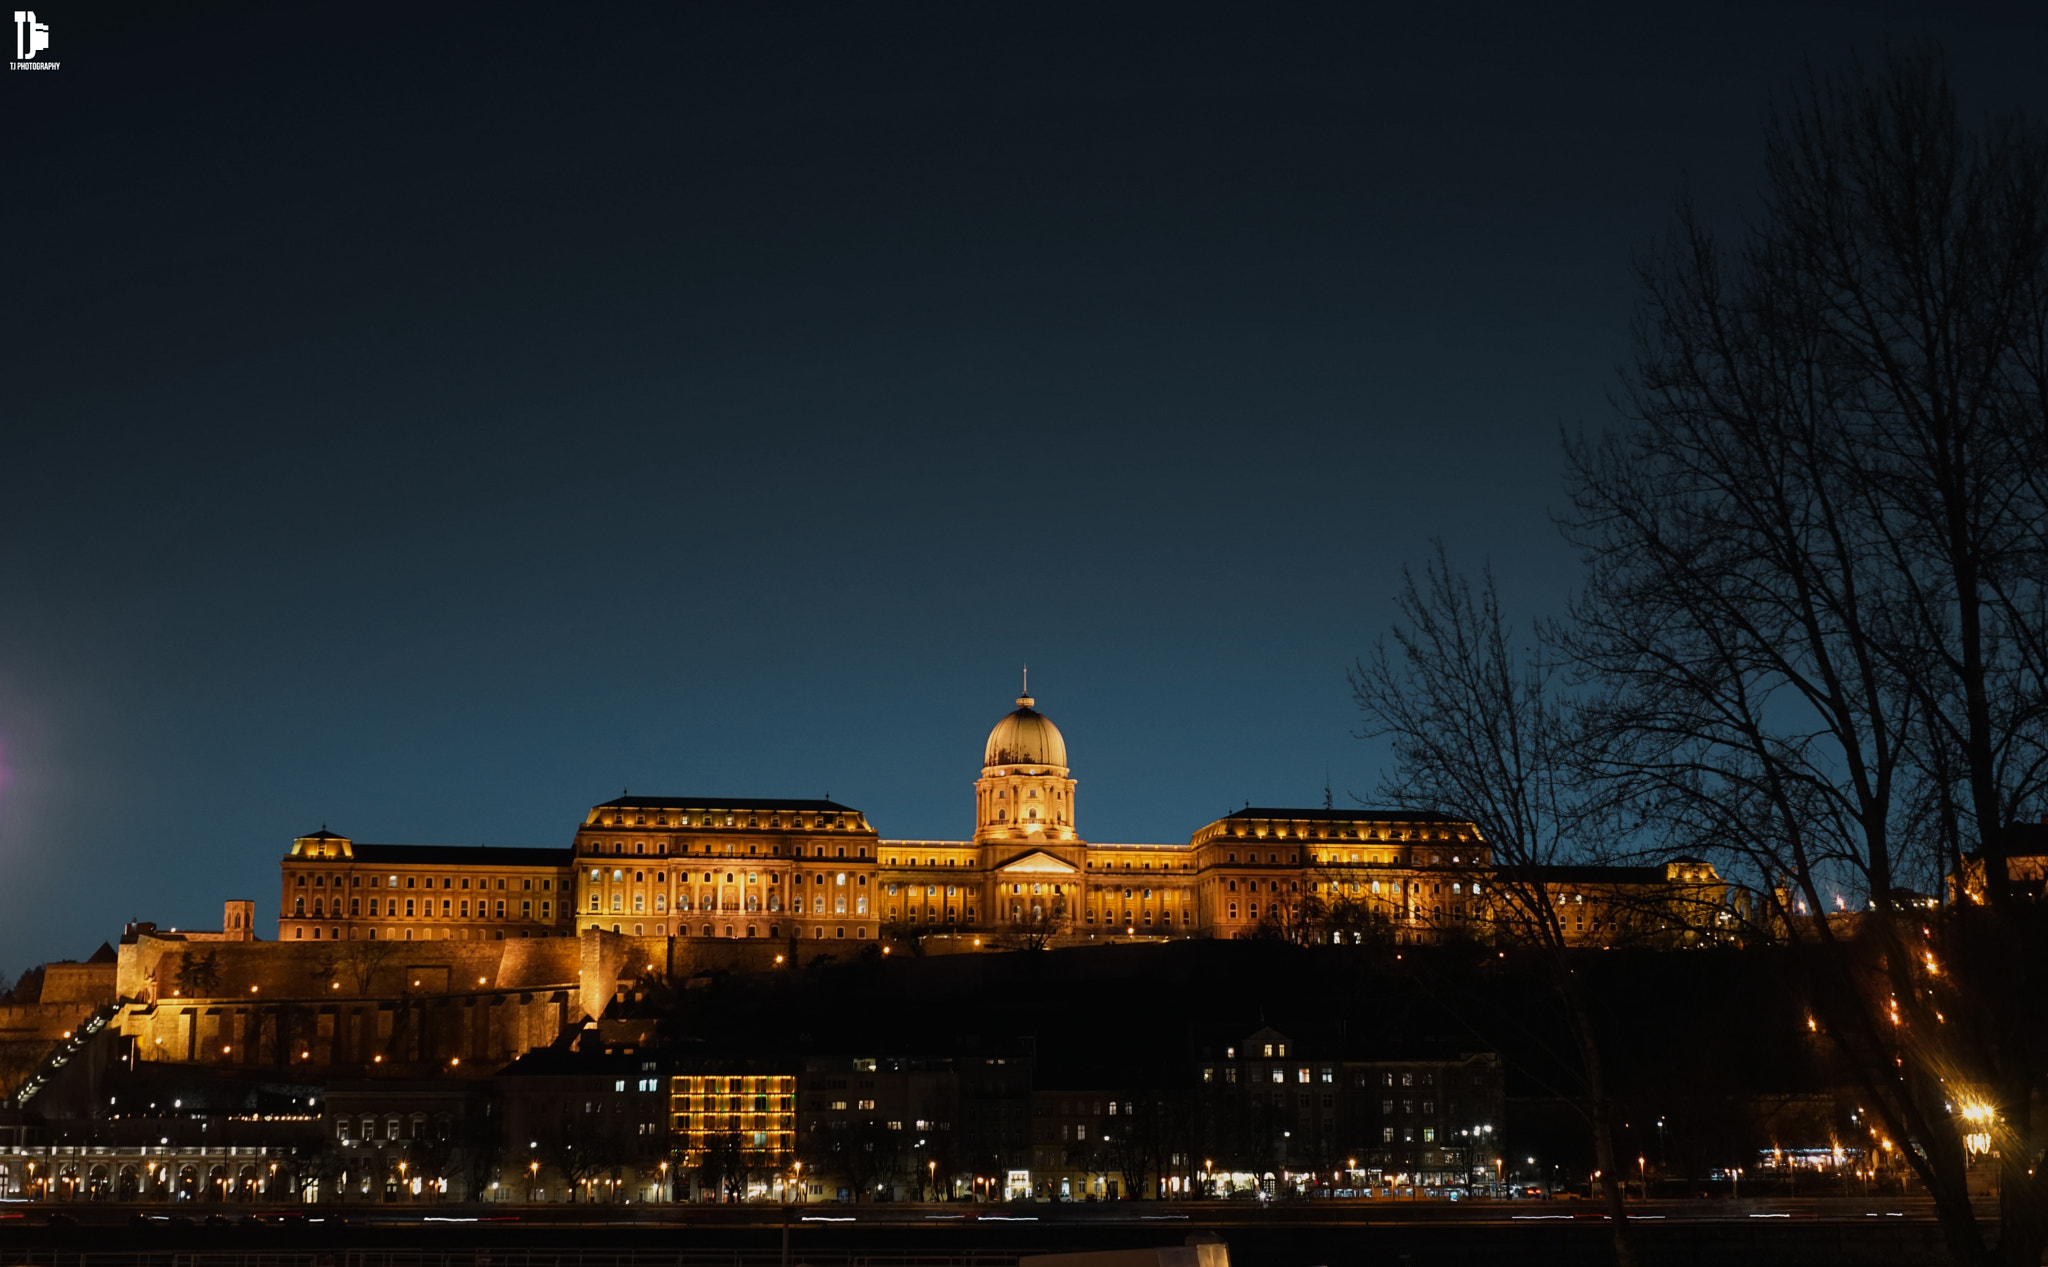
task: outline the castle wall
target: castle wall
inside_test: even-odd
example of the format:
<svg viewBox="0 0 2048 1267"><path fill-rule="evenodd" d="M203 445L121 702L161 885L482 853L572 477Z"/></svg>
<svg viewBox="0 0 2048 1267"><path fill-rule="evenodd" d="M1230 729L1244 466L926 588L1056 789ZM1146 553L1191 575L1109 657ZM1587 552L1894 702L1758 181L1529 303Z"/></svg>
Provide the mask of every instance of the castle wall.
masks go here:
<svg viewBox="0 0 2048 1267"><path fill-rule="evenodd" d="M73 1030L95 1010L96 1004L88 1001L0 1006L0 1044L25 1043L46 1047L60 1041L66 1033Z"/></svg>
<svg viewBox="0 0 2048 1267"><path fill-rule="evenodd" d="M337 999L516 988L524 990L577 985L581 957L577 941L562 938L496 941L340 942L191 942L142 935L120 947L117 983L119 998L160 1002L201 995L208 998L259 999ZM210 963L211 984L193 981L197 969Z"/></svg>
<svg viewBox="0 0 2048 1267"><path fill-rule="evenodd" d="M82 1003L94 1006L115 1002L117 995L117 965L113 963L58 963L45 964L40 999L43 1004L71 1004Z"/></svg>
<svg viewBox="0 0 2048 1267"><path fill-rule="evenodd" d="M584 949L567 938L464 942L192 942L140 934L119 949L118 983L128 1005L116 1022L140 1061L186 1062L311 1074L337 1067L380 1066L380 1072L448 1072L471 1064L481 1073L555 1040L569 1024L582 1020L580 981Z"/></svg>
<svg viewBox="0 0 2048 1267"><path fill-rule="evenodd" d="M580 1013L573 1010L573 990L505 990L328 1001L167 1000L156 1004L131 1004L115 1021L120 1034L133 1042L134 1059L144 1062L190 1063L253 1071L269 1070L301 1077L328 1077L337 1069L385 1074L487 1073L528 1051L551 1044Z"/></svg>
<svg viewBox="0 0 2048 1267"><path fill-rule="evenodd" d="M635 937L588 929L575 938L514 939L501 942L194 942L139 933L120 947L118 966L101 970L128 1002L115 1024L140 1062L192 1063L314 1076L374 1068L379 1075L485 1072L553 1042L649 975L678 982L707 971L770 971L795 943L780 940ZM816 939L797 946L798 957L858 953L874 943Z"/></svg>

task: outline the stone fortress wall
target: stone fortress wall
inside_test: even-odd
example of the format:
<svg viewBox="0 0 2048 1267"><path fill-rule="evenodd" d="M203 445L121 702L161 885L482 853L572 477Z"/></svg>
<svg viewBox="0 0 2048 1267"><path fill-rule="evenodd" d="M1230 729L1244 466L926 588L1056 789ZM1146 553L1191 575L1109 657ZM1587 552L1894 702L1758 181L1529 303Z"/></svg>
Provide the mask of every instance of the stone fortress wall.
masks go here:
<svg viewBox="0 0 2048 1267"><path fill-rule="evenodd" d="M485 1074L596 1019L610 1002L652 976L679 988L690 978L709 972L770 970L789 957L790 945L766 940L701 942L665 937L631 937L590 929L573 938L399 942L261 942L159 934L145 926L125 937L113 963L48 965L41 1003L0 1007L0 1045L18 1049L24 1071L101 1007L116 1008L103 1040L117 1045L112 1060L210 1065L227 1071L325 1075L338 1067L392 1074Z"/></svg>

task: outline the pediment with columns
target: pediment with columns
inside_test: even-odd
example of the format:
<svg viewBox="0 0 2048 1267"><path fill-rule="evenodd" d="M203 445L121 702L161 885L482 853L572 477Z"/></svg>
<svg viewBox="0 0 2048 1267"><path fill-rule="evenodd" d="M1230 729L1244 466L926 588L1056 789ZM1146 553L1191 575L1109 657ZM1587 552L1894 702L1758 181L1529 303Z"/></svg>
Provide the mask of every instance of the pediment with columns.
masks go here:
<svg viewBox="0 0 2048 1267"><path fill-rule="evenodd" d="M997 870L1004 873L1018 873L1064 875L1075 875L1079 873L1079 868L1057 857L1043 851L1035 850L998 865Z"/></svg>

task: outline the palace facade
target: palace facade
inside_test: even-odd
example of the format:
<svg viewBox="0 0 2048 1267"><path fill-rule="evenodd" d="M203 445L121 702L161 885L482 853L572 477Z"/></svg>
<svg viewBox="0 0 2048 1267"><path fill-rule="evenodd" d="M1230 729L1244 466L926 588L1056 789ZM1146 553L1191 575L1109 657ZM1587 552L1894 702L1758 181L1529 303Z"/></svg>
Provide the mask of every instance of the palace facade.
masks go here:
<svg viewBox="0 0 2048 1267"><path fill-rule="evenodd" d="M1402 943L1431 940L1486 921L1490 851L1472 823L1437 813L1389 810L1246 808L1200 827L1186 843L1096 843L1079 834L1076 781L1060 729L1025 694L989 733L973 792L974 833L962 840L885 840L859 810L833 801L625 795L591 808L563 850L363 844L324 829L296 840L283 860L279 936L283 940L496 940L606 932L641 937L855 941L940 938L957 950L1034 943L1302 934L1312 921L1318 937L1363 936L1368 925ZM1559 881L1598 892L1598 879L1581 869ZM1658 878L1629 869L1628 884L1656 886ZM1686 881L1709 882L1688 862Z"/></svg>

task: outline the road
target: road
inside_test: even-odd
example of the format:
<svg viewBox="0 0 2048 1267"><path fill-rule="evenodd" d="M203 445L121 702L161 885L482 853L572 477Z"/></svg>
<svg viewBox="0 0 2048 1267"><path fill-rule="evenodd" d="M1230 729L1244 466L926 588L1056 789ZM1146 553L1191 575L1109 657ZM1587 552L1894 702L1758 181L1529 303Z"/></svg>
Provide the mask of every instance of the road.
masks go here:
<svg viewBox="0 0 2048 1267"><path fill-rule="evenodd" d="M282 1224L249 1207L0 1204L0 1264L113 1267L175 1252L187 1267L785 1267L1012 1267L1019 1254L1178 1245L1191 1236L1212 1236L1229 1245L1233 1267L1446 1267L1510 1263L1586 1267L1610 1258L1607 1220L1591 1202L1380 1202L1223 1203L1124 1202L1095 1205L496 1206L480 1207L377 1205L313 1207ZM1851 1263L1876 1267L1940 1262L1939 1239L1927 1202L1907 1200L1820 1199L1634 1202L1648 1267ZM225 1216L220 1226L201 1222L209 1212Z"/></svg>

